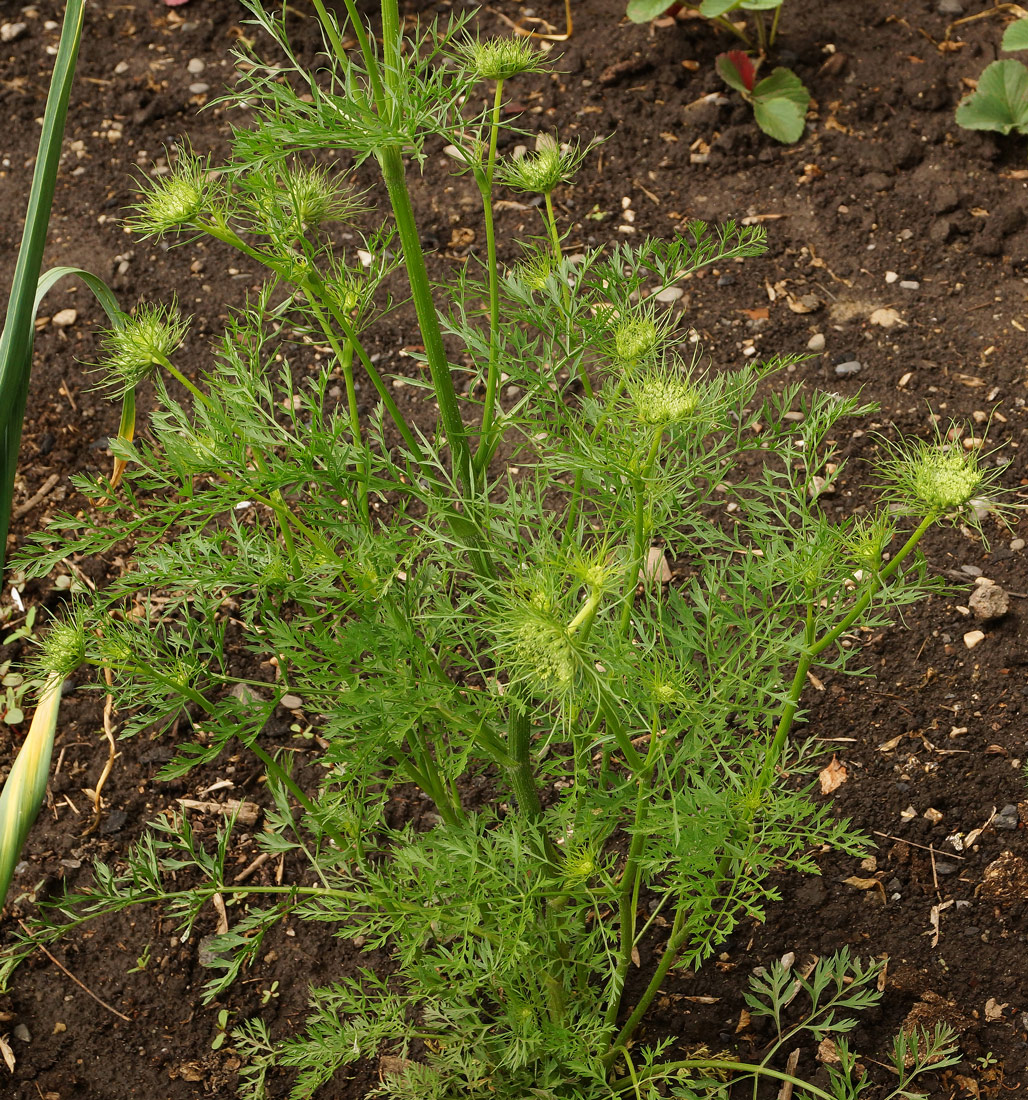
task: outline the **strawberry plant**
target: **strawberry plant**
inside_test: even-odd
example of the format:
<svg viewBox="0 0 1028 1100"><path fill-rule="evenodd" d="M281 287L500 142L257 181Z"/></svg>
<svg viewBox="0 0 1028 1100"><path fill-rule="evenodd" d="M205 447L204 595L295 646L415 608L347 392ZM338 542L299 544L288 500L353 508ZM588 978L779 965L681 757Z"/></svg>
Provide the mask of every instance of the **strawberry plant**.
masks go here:
<svg viewBox="0 0 1028 1100"><path fill-rule="evenodd" d="M956 122L965 129L985 130L1009 134L1013 129L1022 134L1028 134L1028 69L1021 61L1010 58L995 61L988 65L979 78L976 90L962 100L956 111ZM1003 35L1000 48L1009 52L1028 49L1028 18L1022 18L1010 24Z"/></svg>
<svg viewBox="0 0 1028 1100"><path fill-rule="evenodd" d="M776 67L768 76L757 82L757 71L776 40L783 0L704 0L700 5L685 5L741 40L745 49L729 51L718 56L716 64L719 75L753 107L756 122L761 129L776 141L787 143L798 141L803 132L806 112L810 101L810 94L795 73L784 67ZM669 5L665 0L630 0L626 14L634 22L647 22L680 4ZM728 17L732 12L750 13L753 18L753 32L748 31L746 23L733 21ZM763 14L772 10L774 14L769 27Z"/></svg>

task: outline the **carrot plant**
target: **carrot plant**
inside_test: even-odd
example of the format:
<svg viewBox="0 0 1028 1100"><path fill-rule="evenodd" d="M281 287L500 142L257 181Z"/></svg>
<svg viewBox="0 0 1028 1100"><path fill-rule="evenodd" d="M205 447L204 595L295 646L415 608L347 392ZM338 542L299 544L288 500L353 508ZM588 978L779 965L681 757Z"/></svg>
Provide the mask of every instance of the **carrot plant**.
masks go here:
<svg viewBox="0 0 1028 1100"><path fill-rule="evenodd" d="M96 864L93 886L57 900L5 954L7 980L20 956L81 922L142 903L159 904L187 937L216 897L231 927L211 941L213 1000L259 956L266 931L283 918L324 923L394 957L392 974L319 975L305 1032L282 1039L258 1015L233 1030L246 1095L260 1097L269 1072L292 1072L292 1097L310 1097L354 1061L388 1049L405 1059L377 1091L392 1098L698 1097L766 1076L830 1100L854 1097L864 1088L845 1038L855 1012L877 1000L877 967L840 955L799 976L775 968L753 982L748 1010L771 1018L778 1037L759 1063L682 1049L646 1028L649 1009L676 972L700 969L742 922L757 921L775 898L771 870L814 873L820 845L858 854L867 841L810 796L815 753L801 736L804 692L814 668L852 671L853 639L934 588L917 546L935 523L975 520L967 504L989 493L998 468L940 439L888 451L879 508L835 522L819 506L819 490L842 466L833 444L848 418L870 411L859 400L790 383L760 390L792 357L720 371L706 365L681 316L660 305L660 292L705 266L760 254L761 228L691 224L677 237L570 254L553 199L581 167L588 149L543 139L520 159L498 156L504 87L541 63L525 42L477 41L461 21L404 38L394 0L383 0L380 47L349 4L346 26L313 0L325 36L317 70L307 69L290 47L288 18L247 0L254 22L280 49L273 66L249 58L236 93L255 115L218 171L190 152L144 189L131 221L146 236L209 234L267 271L264 287L230 317L201 378L174 364L187 324L172 304L141 309L108 337L114 392L153 380L157 405L144 439L113 444L127 469L120 487L106 485L94 510L60 517L19 563L39 577L68 555L105 555L132 544L132 563L97 593L80 596L44 651L43 670L57 683L81 662L102 670L126 730L193 729L162 773L170 779L242 747L262 762L268 795L259 847L289 856L281 883L234 880L235 822L204 844L183 814L156 819L122 868ZM486 248L447 284L431 284L408 189L407 166L445 144L481 194ZM397 259L404 268L425 353L404 409L372 348ZM298 698L319 746L320 783L300 782L265 731L286 695ZM380 166L394 216L379 228L341 177L313 155L341 147ZM540 195L541 234L501 260L493 217L500 187ZM804 1029L840 1052L824 1088L796 1078L773 1062L780 1045ZM898 1039L899 1088L953 1055L942 1031ZM387 812L395 793L414 784L426 809L404 825ZM277 669L274 681L240 672L241 658ZM674 560L676 580L663 584L654 560Z"/></svg>

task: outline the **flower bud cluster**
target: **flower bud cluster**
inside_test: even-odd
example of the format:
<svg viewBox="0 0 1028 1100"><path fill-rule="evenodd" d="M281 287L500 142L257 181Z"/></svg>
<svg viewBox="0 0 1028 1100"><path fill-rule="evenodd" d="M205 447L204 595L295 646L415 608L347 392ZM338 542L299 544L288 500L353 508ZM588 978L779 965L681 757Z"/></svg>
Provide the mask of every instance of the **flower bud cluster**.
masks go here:
<svg viewBox="0 0 1028 1100"><path fill-rule="evenodd" d="M479 80L490 81L504 81L525 73L541 71L542 60L538 52L526 38L510 37L498 37L484 40L467 40L458 51L459 58L467 70Z"/></svg>
<svg viewBox="0 0 1028 1100"><path fill-rule="evenodd" d="M666 370L643 373L630 387L629 394L631 405L638 419L644 424L653 426L670 425L688 421L699 407L699 393L686 379L673 377Z"/></svg>
<svg viewBox="0 0 1028 1100"><path fill-rule="evenodd" d="M173 230L194 225L209 208L213 192L213 185L209 178L206 161L187 152L182 152L169 175L149 181L129 221L131 228L145 236L159 238Z"/></svg>
<svg viewBox="0 0 1028 1100"><path fill-rule="evenodd" d="M170 306L143 304L138 307L134 316L126 317L123 324L105 332L103 338L104 366L108 372L113 386L119 392L127 392L147 378L155 366L168 359L180 346L188 329L189 321L181 318L174 301Z"/></svg>

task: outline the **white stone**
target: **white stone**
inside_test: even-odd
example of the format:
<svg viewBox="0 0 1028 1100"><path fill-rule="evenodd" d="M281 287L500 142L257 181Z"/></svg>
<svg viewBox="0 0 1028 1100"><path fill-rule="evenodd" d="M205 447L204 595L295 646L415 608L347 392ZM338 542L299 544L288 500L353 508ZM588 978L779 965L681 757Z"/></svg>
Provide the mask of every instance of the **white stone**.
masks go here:
<svg viewBox="0 0 1028 1100"><path fill-rule="evenodd" d="M981 643L985 638L985 634L981 630L968 631L963 636L963 641L968 650L973 649Z"/></svg>
<svg viewBox="0 0 1028 1100"><path fill-rule="evenodd" d="M813 352L820 352L824 350L826 342L824 334L820 333L814 333L807 342L807 349Z"/></svg>
<svg viewBox="0 0 1028 1100"><path fill-rule="evenodd" d="M77 319L77 311L71 308L67 308L57 312L52 318L52 324L58 327L67 327L74 324Z"/></svg>
<svg viewBox="0 0 1028 1100"><path fill-rule="evenodd" d="M0 25L0 39L4 42L12 42L23 36L27 29L26 23L5 23Z"/></svg>
<svg viewBox="0 0 1028 1100"><path fill-rule="evenodd" d="M193 58L188 61L187 68L188 72L193 75L198 75L204 71L206 67L205 62L199 58Z"/></svg>

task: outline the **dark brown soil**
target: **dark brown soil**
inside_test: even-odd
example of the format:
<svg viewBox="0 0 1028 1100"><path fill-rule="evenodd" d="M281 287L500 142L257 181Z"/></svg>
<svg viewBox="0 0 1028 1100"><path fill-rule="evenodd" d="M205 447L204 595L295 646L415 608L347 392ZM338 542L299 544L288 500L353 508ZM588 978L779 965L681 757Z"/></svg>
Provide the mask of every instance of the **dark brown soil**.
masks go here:
<svg viewBox="0 0 1028 1100"><path fill-rule="evenodd" d="M788 148L771 142L713 74L712 58L726 42L696 18L638 27L622 23L619 0L593 0L579 10L571 43L553 49L558 71L513 91L525 128L611 137L561 201L580 246L677 231L685 219L756 218L769 231L767 256L690 280L680 304L716 365L805 349L813 334L824 335L824 350L794 369L809 385L862 393L882 410L840 445L852 461L826 505L843 512L864 501L876 431L925 433L932 414L969 422L1012 462L1004 483L1022 499L1028 307L1025 140L962 132L952 114L967 85L997 53L1003 22L983 0L963 0L964 13L987 16L951 26L936 0L829 0L785 5L779 56L800 74L816 99L804 140ZM960 528L931 536L926 555L956 590L905 614L903 623L864 640L868 682L826 674L808 693L811 731L834 746L848 778L829 798L877 841L873 864L826 854L820 878L785 878L765 924L736 935L721 957L697 976L675 979L649 1027L718 1049L759 1042L738 1021L750 969L792 951L799 960L849 946L857 955L889 956L885 1003L862 1019L854 1040L874 1073L891 1036L911 1011L948 1018L960 1031L964 1062L932 1083L935 1095L1001 1095L1028 1086L1028 896L1025 787L1028 564L1018 536L988 517L989 550ZM216 926L213 911L184 944L154 912L140 911L67 938L54 955L110 1008L102 1008L41 953L19 971L0 1011L17 1062L13 1076L0 1067L0 1094L15 1100L128 1097L150 1100L232 1095L239 1061L229 1045L213 1050L219 1008L229 1009L233 1023L259 1013L277 1035L300 1026L308 982L379 961L346 941L294 924L272 937L264 959L218 1005L199 1006L201 940ZM111 279L124 304L176 295L195 320L185 369L200 370L220 316L253 282L233 257L205 245L170 251L126 237L119 214L130 200L134 164L148 168L182 132L200 152L224 153L230 115L189 85L224 83L242 12L232 0L196 0L174 11L153 0L126 0L89 8L47 261L80 265ZM149 817L188 793L224 781L213 798L261 798L257 767L241 756L178 785L154 782L169 745L140 738L121 742L99 827L92 832L88 797L105 758L97 696L73 691L65 701L57 745L58 767L1 927L14 928L32 890L50 893L87 875L91 858L117 859ZM77 309L75 324L40 326L13 530L17 542L59 508L78 507L68 474L104 467L118 412L91 389L85 364L95 352L99 309L69 281L50 296L44 312ZM7 120L0 142L0 291L6 294L45 96L60 4L42 0L31 8L6 7L1 19L26 23L25 35L0 47L0 104ZM453 269L476 221L468 181L446 176L441 149L434 149L415 196L440 278ZM965 610L978 574L1011 592L1011 608L972 650L962 638L980 625ZM322 1090L329 1100L363 1097L376 1072L370 1067ZM505 211L501 240L539 231L534 212ZM500 4L480 17L490 34L526 16L516 5ZM413 325L401 316L382 344L392 350L416 341ZM50 609L62 599L55 577L24 596ZM0 725L0 757L14 752L21 730ZM799 1073L817 1073L812 1043L801 1049ZM233 858L241 870L255 855L244 835ZM75 567L99 579L112 563L82 561ZM561 7L546 0L534 13L559 20ZM897 311L893 328L871 320L880 309ZM276 1077L268 1095L284 1097L287 1081ZM973 834L973 843L957 851L954 834ZM283 722L280 743L298 746ZM859 373L835 370L857 360Z"/></svg>

